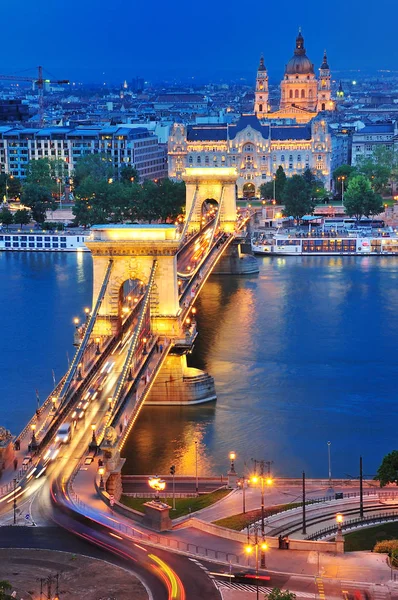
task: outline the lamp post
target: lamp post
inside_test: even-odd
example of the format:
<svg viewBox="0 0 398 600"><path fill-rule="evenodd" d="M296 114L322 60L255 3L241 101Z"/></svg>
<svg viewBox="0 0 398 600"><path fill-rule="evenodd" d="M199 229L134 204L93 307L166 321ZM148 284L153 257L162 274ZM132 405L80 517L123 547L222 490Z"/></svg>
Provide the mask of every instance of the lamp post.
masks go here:
<svg viewBox="0 0 398 600"><path fill-rule="evenodd" d="M263 537L265 534L265 517L264 494L264 485L266 482L267 486L272 486L272 478L270 477L264 478L264 461L260 461L260 467L261 471L259 476L256 475L251 478L251 482L255 484L260 481L261 489L261 532ZM261 566L264 567L265 565L265 557L263 553L261 555Z"/></svg>
<svg viewBox="0 0 398 600"><path fill-rule="evenodd" d="M338 181L341 181L342 195L342 206L344 206L344 182L346 178L346 176L339 176L338 179Z"/></svg>
<svg viewBox="0 0 398 600"><path fill-rule="evenodd" d="M338 513L337 515L336 513L337 530L337 534L340 535L342 534L342 526L344 518L342 514Z"/></svg>
<svg viewBox="0 0 398 600"><path fill-rule="evenodd" d="M198 479L198 443L199 442L195 441L195 464L196 490L196 491L197 496L199 492Z"/></svg>
<svg viewBox="0 0 398 600"><path fill-rule="evenodd" d="M333 486L332 485L332 481L331 466L331 442L329 441L327 442L328 450L328 469L329 487Z"/></svg>
<svg viewBox="0 0 398 600"><path fill-rule="evenodd" d="M263 557L265 556L265 552L268 548L268 545L265 541L263 535L261 540L259 540L258 535L258 528L256 525L254 528L254 539L253 543L250 539L250 531L248 527L248 539L247 544L245 548L245 551L249 557L255 550L255 557L256 579L256 600L259 600L259 588L258 584L259 580L259 559L258 561L259 546ZM265 560L264 562L264 568L265 566Z"/></svg>
<svg viewBox="0 0 398 600"><path fill-rule="evenodd" d="M96 424L92 424L91 426L92 432L92 436L91 445L93 446L97 446L96 433L95 434L96 428Z"/></svg>
<svg viewBox="0 0 398 600"><path fill-rule="evenodd" d="M155 500L156 502L160 502L160 492L164 490L166 486L166 482L163 480L158 476L154 476L149 478L148 483L151 488L155 490L156 494L155 496Z"/></svg>
<svg viewBox="0 0 398 600"><path fill-rule="evenodd" d="M175 501L175 465L172 465L170 468L170 473L172 476L172 484L173 500L173 504L172 509L175 510L176 510Z"/></svg>
<svg viewBox="0 0 398 600"><path fill-rule="evenodd" d="M78 366L77 380L81 381L83 379L82 374L82 363L79 363Z"/></svg>
<svg viewBox="0 0 398 600"><path fill-rule="evenodd" d="M88 321L90 316L90 310L87 306L84 310L85 315L86 317L86 321Z"/></svg>
<svg viewBox="0 0 398 600"><path fill-rule="evenodd" d="M233 451L232 450L229 454L230 464L230 471L231 473L235 473L235 469L234 462L236 458L236 453Z"/></svg>
<svg viewBox="0 0 398 600"><path fill-rule="evenodd" d="M36 424L32 424L31 426L32 436L30 446L33 452L34 451L36 450L38 445L37 440L35 433L36 428Z"/></svg>
<svg viewBox="0 0 398 600"><path fill-rule="evenodd" d="M98 470L98 474L100 475L100 481L99 486L100 490L104 490L105 487L104 482L103 476L105 472L105 471L104 467L100 466Z"/></svg>
<svg viewBox="0 0 398 600"><path fill-rule="evenodd" d="M101 354L100 345L99 347L100 342L100 338L97 337L95 341L96 341L96 354L97 356Z"/></svg>
<svg viewBox="0 0 398 600"><path fill-rule="evenodd" d="M52 410L53 414L55 414L57 409L56 406L57 399L56 396L52 396L51 400L52 402Z"/></svg>
<svg viewBox="0 0 398 600"><path fill-rule="evenodd" d="M16 495L17 479L15 477L13 480L13 493L14 491L13 498L13 522L15 526L16 524L16 519L17 515L16 508L17 508Z"/></svg>

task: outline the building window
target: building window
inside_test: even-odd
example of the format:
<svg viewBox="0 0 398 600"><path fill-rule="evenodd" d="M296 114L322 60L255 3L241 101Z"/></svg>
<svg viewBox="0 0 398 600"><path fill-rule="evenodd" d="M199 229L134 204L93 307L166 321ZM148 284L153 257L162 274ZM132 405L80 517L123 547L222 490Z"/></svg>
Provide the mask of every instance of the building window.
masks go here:
<svg viewBox="0 0 398 600"><path fill-rule="evenodd" d="M301 98L305 98L305 91L303 88L301 91Z"/></svg>
<svg viewBox="0 0 398 600"><path fill-rule="evenodd" d="M289 162L293 162L293 155L289 155Z"/></svg>
<svg viewBox="0 0 398 600"><path fill-rule="evenodd" d="M259 111L262 112L263 110L263 105L261 104L259 104Z"/></svg>
<svg viewBox="0 0 398 600"><path fill-rule="evenodd" d="M312 98L313 94L311 88L309 91L309 95L308 93L310 100Z"/></svg>
<svg viewBox="0 0 398 600"><path fill-rule="evenodd" d="M373 148L372 145L368 144L365 146L365 150L368 151L372 151Z"/></svg>
<svg viewBox="0 0 398 600"><path fill-rule="evenodd" d="M299 91L297 88L295 91L295 98L299 98Z"/></svg>
<svg viewBox="0 0 398 600"><path fill-rule="evenodd" d="M301 157L300 153L297 157L297 161L300 162L301 162Z"/></svg>
<svg viewBox="0 0 398 600"><path fill-rule="evenodd" d="M322 111L325 111L325 103L322 103L321 108Z"/></svg>
<svg viewBox="0 0 398 600"><path fill-rule="evenodd" d="M293 98L293 90L290 90L289 93L289 98Z"/></svg>
<svg viewBox="0 0 398 600"><path fill-rule="evenodd" d="M281 162L284 162L285 160L285 156L283 155L281 155Z"/></svg>
<svg viewBox="0 0 398 600"><path fill-rule="evenodd" d="M209 158L206 154L205 159L205 164L208 165L209 163Z"/></svg>
<svg viewBox="0 0 398 600"><path fill-rule="evenodd" d="M197 164L200 164L201 162L201 158L198 154L197 159Z"/></svg>

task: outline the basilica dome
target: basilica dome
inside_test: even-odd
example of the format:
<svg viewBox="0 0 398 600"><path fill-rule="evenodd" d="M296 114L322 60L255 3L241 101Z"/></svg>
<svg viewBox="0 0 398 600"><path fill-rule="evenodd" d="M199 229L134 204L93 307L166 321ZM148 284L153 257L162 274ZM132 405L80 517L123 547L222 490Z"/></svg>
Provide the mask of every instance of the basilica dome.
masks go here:
<svg viewBox="0 0 398 600"><path fill-rule="evenodd" d="M300 30L296 40L296 46L293 57L289 61L286 66L285 73L287 75L291 75L296 74L305 75L314 74L314 66L309 59L306 54L304 46L304 39Z"/></svg>

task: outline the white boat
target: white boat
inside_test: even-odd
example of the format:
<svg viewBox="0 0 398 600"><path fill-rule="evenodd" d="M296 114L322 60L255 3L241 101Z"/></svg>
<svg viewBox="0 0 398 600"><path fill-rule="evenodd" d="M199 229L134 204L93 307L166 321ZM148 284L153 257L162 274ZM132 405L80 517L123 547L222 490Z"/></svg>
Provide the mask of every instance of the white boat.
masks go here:
<svg viewBox="0 0 398 600"><path fill-rule="evenodd" d="M9 232L2 230L0 233L0 251L25 251L64 252L89 251L84 242L89 236L89 231L69 233L70 232L35 232L13 231Z"/></svg>
<svg viewBox="0 0 398 600"><path fill-rule="evenodd" d="M382 232L368 235L352 233L342 235L338 234L310 235L302 234L276 233L270 238L260 238L259 236L252 238L251 245L252 253L263 255L341 255L398 255L398 236L394 233Z"/></svg>

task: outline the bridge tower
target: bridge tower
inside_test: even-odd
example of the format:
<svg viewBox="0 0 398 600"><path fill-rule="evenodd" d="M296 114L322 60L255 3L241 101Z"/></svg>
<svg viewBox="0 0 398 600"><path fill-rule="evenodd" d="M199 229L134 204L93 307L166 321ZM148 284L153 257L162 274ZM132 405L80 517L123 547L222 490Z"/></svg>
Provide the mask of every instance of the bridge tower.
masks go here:
<svg viewBox="0 0 398 600"><path fill-rule="evenodd" d="M99 225L91 228L92 235L85 241L91 252L93 260L93 308L99 295L110 258L113 262L108 284L96 319L93 336L113 335L119 331L122 317L120 291L126 280L138 280L147 285L154 259L158 261L153 288L151 307L151 329L161 335L178 335L180 326L178 316L180 308L178 297L177 262L176 257L180 242L180 237L174 225Z"/></svg>
<svg viewBox="0 0 398 600"><path fill-rule="evenodd" d="M237 215L236 210L236 183L238 175L236 169L232 167L227 167L213 168L209 167L207 168L186 168L182 176L186 186L186 205L187 233L200 229L202 216L202 208L206 200L212 200L217 202L220 211L219 222L221 229L227 232L233 232L235 228L235 224Z"/></svg>

